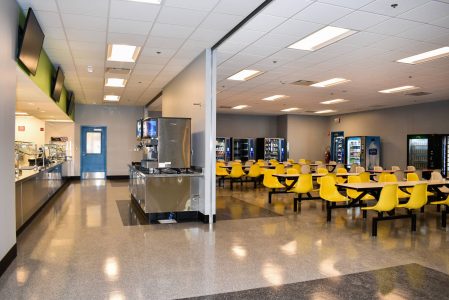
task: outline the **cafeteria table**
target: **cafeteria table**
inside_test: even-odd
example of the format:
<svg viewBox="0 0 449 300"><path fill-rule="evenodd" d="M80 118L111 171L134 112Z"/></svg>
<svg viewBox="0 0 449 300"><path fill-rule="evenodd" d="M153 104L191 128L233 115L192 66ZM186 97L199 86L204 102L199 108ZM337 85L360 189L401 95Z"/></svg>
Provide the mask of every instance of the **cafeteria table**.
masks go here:
<svg viewBox="0 0 449 300"><path fill-rule="evenodd" d="M286 191L271 192L271 194L276 193L290 193L289 191L292 189L297 182L301 174L273 174L274 177L278 178L279 182L285 186L286 187ZM314 197L309 193L307 193L308 198L302 198L301 195L298 195L299 198L299 202L303 200L315 200L322 199L319 197ZM294 200L294 210L296 213L297 209L297 203L295 198ZM316 175L322 175L320 174L312 174L312 177L322 177L320 176L313 176ZM286 180L290 180L291 182L290 184L286 185ZM271 196L269 193L269 203L271 203Z"/></svg>

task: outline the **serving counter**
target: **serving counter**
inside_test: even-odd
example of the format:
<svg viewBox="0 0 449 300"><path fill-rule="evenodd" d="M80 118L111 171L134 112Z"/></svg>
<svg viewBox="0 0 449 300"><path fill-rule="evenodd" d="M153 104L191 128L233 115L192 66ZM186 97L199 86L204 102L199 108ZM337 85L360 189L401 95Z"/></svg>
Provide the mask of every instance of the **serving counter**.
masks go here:
<svg viewBox="0 0 449 300"><path fill-rule="evenodd" d="M162 219L174 219L178 221L187 221L198 220L198 213L199 191L200 178L204 176L202 170L191 169L183 170L156 170L152 172L135 165L129 165L129 188L132 200L143 214L148 218L150 222L155 222Z"/></svg>
<svg viewBox="0 0 449 300"><path fill-rule="evenodd" d="M16 230L19 231L48 200L67 182L68 166L72 161L61 161L50 165L42 169L30 170L22 170L22 173L18 176L16 176L15 186L16 202Z"/></svg>

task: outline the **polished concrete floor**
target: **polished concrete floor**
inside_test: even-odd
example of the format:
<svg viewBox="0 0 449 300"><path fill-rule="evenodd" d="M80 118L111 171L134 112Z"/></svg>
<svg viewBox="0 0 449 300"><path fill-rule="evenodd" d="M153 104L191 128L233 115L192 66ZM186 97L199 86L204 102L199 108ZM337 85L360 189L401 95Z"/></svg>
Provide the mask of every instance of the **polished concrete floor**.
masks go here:
<svg viewBox="0 0 449 300"><path fill-rule="evenodd" d="M240 218L242 209L234 209L236 219L219 221L213 225L194 223L124 226L117 201L130 200L126 181L89 180L72 184L48 206L18 238L18 257L0 279L0 299L167 299L202 296L265 287L278 287L282 285L361 272L414 263L449 274L449 232L439 228L439 215L432 207L418 217L418 232L411 234L409 220L380 223L377 239L370 236L370 221L364 221L358 209L341 209L333 212L333 221L327 224L320 200L303 203L300 213L292 213L292 195L273 195L273 204L267 205L267 191L261 188L254 190L250 184L242 190L238 187L232 192L227 188L218 188L217 197L237 199L272 212L280 216ZM389 298L389 290L380 292L380 296Z"/></svg>

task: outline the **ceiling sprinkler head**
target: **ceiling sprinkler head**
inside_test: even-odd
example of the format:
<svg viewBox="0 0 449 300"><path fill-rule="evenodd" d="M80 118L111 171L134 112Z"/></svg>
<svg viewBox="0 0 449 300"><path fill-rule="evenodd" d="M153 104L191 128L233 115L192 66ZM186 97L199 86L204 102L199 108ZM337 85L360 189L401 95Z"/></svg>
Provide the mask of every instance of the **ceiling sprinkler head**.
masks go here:
<svg viewBox="0 0 449 300"><path fill-rule="evenodd" d="M392 9L393 8L397 8L398 6L398 4L394 3L395 4L391 4Z"/></svg>

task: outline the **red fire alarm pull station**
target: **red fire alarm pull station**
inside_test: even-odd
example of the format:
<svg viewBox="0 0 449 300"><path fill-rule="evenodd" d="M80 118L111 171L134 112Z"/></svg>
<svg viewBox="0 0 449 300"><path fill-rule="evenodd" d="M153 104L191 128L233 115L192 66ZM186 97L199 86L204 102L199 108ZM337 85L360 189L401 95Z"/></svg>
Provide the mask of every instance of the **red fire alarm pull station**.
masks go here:
<svg viewBox="0 0 449 300"><path fill-rule="evenodd" d="M25 131L25 126L18 126L18 131L22 132Z"/></svg>

